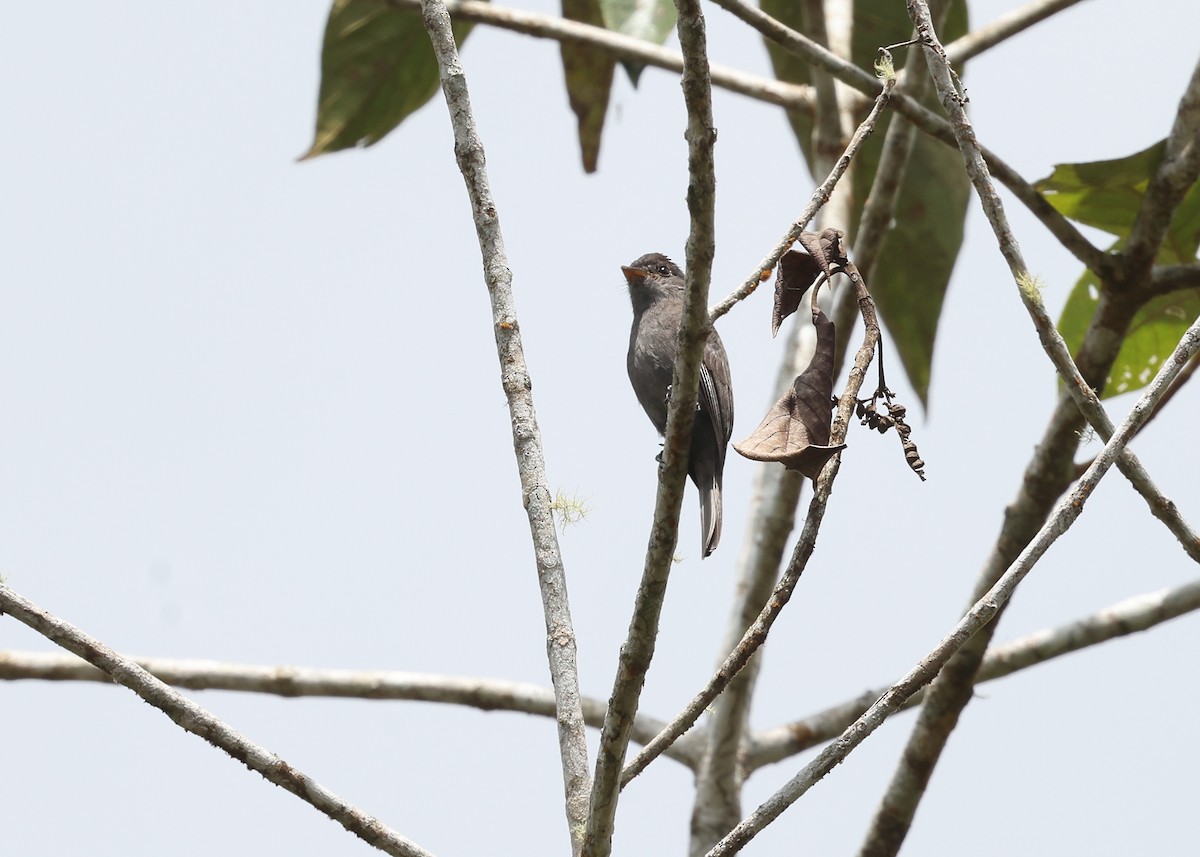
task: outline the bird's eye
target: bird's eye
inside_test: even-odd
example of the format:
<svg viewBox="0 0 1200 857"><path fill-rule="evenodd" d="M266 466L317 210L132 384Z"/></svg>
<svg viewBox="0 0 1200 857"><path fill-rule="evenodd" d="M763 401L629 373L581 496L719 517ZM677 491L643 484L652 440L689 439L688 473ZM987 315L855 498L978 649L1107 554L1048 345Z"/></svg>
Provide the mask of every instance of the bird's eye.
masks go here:
<svg viewBox="0 0 1200 857"><path fill-rule="evenodd" d="M670 269L664 264L660 264L657 269L658 273L665 275L670 275Z"/></svg>

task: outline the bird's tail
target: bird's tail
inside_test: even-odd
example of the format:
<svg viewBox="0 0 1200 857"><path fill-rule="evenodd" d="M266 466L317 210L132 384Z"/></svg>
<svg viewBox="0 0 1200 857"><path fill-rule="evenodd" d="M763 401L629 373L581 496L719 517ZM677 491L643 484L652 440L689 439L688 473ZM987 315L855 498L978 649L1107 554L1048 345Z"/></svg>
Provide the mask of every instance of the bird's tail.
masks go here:
<svg viewBox="0 0 1200 857"><path fill-rule="evenodd" d="M714 552L720 541L722 526L722 489L720 478L711 481L706 488L700 488L701 521L702 557L706 558Z"/></svg>

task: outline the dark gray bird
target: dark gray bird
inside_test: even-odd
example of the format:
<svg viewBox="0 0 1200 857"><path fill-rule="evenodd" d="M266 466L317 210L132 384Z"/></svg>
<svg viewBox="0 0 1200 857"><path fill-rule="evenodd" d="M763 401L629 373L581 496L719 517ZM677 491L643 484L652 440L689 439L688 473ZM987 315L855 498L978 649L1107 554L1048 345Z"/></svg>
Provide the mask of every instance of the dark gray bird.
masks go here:
<svg viewBox="0 0 1200 857"><path fill-rule="evenodd" d="M685 285L684 272L664 254L650 253L621 268L628 282L634 315L627 359L627 369L636 396L658 432L665 435L669 395L677 349L677 335L682 321ZM719 544L722 524L722 481L727 445L731 437L734 414L731 378L727 357L719 336L714 331L709 334L702 361L698 406L693 428L688 463L688 474L700 492L702 556L708 557Z"/></svg>

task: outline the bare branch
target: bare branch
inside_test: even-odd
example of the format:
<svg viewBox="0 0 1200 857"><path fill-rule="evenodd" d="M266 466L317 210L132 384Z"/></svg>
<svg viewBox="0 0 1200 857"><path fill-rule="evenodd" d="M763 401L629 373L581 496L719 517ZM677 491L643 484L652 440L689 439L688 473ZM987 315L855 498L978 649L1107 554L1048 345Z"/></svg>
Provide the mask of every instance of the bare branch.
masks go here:
<svg viewBox="0 0 1200 857"><path fill-rule="evenodd" d="M615 814L620 792L620 776L642 687L653 656L658 626L676 542L683 489L699 387L701 358L711 330L707 307L715 240L715 170L713 150L716 139L712 110L705 23L698 0L676 0L678 12L677 29L685 63L681 83L686 108L689 179L687 193L690 227L686 248L686 292L669 405L663 461L650 541L627 640L621 648L617 673L600 740L583 850L585 857L606 857L610 852Z"/></svg>
<svg viewBox="0 0 1200 857"><path fill-rule="evenodd" d="M1185 363L1200 346L1200 324L1200 319L1189 328L1172 354L1088 471L1071 492L1058 503L1053 513L1034 539L987 593L978 601L949 634L915 667L810 763L739 825L709 853L709 857L727 857L735 853L838 764L919 688L930 681L960 647L995 616L1012 595L1016 587L1055 540L1077 520L1095 487Z"/></svg>
<svg viewBox="0 0 1200 857"><path fill-rule="evenodd" d="M924 0L909 0L908 7L919 34L932 77L946 110L968 173L1025 305L1041 336L1042 344L1067 383L1067 387L1083 414L1093 421L1102 437L1112 437L1112 428L1095 395L1070 356L1059 334L1046 314L1035 281L1028 271L1019 245L1008 224L1003 205L991 181L987 165L970 122ZM975 671L995 627L985 630L958 661L959 667L940 676L919 717L888 788L873 819L860 852L860 857L877 857L895 854L902 844L934 768L963 707L969 702ZM1148 501L1154 514L1164 521L1190 553L1200 559L1200 543L1169 500L1163 497L1131 454L1122 457L1121 468Z"/></svg>
<svg viewBox="0 0 1200 857"><path fill-rule="evenodd" d="M1046 312L1035 283L1027 281L1020 284L1022 297L1038 331L1043 346L1065 383L1067 389L1087 421L1105 442L1113 435L1113 425L1095 392L1082 377L1053 321ZM1134 453L1124 449L1116 461L1118 468L1147 503L1152 514L1164 523L1192 560L1200 563L1200 538L1183 517L1174 503L1161 492ZM1153 412L1147 415L1148 422L1195 370L1196 363L1194 359L1166 391Z"/></svg>
<svg viewBox="0 0 1200 857"><path fill-rule="evenodd" d="M646 41L603 28L551 16L469 0L447 0L447 8L454 19L477 22L539 38L550 39L565 43L584 43L608 52L617 58L681 74L683 67L682 55ZM713 85L751 98L808 114L814 112L812 87L791 84L715 64L710 68ZM395 7L420 8L420 0L389 0Z"/></svg>
<svg viewBox="0 0 1200 857"><path fill-rule="evenodd" d="M950 69L936 37L923 0L910 0L910 9L921 10L919 23L932 76L951 119L967 172L975 188L982 207L1017 285L1019 294L1036 327L1042 344L1084 417L1105 441L1112 437L1113 426L1091 385L1084 379L1056 326L1045 310L1037 284L1027 268L1017 240L1008 223L1002 202L993 184L982 152L955 88ZM1122 452L1117 462L1119 468L1145 500L1154 515L1164 522L1193 560L1200 562L1200 540L1172 502L1160 492L1134 454L1127 450ZM1190 96L1196 100L1196 122L1200 128L1200 68L1199 64L1191 85L1197 90ZM1176 206L1182 195L1174 197Z"/></svg>
<svg viewBox="0 0 1200 857"><path fill-rule="evenodd" d="M1028 668L1101 643L1143 631L1200 609L1200 579L1174 588L1138 595L1112 605L1082 619L1055 628L1043 630L989 649L976 678L977 684L999 679ZM754 736L746 761L751 770L774 763L835 738L888 690L882 687L797 721L763 731ZM922 704L925 691L917 691L899 710L907 710Z"/></svg>
<svg viewBox="0 0 1200 857"><path fill-rule="evenodd" d="M1124 274L1127 283L1137 283L1148 273L1163 243L1172 217L1186 193L1200 176L1200 61L1198 61L1180 102L1173 126L1168 136L1164 154L1142 198L1141 206L1123 250Z"/></svg>
<svg viewBox="0 0 1200 857"><path fill-rule="evenodd" d="M875 266L894 216L916 138L916 128L900 115L893 115L885 136L871 188L864 203L854 238L855 262L869 280L874 278ZM840 333L835 348L834 375L840 374L857 316L857 297L848 289L835 290L831 317ZM902 76L907 80L906 93L917 100L924 97L928 84L924 58L920 51L911 51L907 59L905 68L897 77L897 85Z"/></svg>
<svg viewBox="0 0 1200 857"><path fill-rule="evenodd" d="M1155 410L1151 413L1142 427L1143 430L1161 413L1171 399L1192 379L1200 365L1200 355L1194 355L1188 364L1174 380L1167 391L1157 404ZM1076 465L1077 472L1082 474L1092 462L1088 461ZM1176 538L1184 539L1178 533Z"/></svg>
<svg viewBox="0 0 1200 857"><path fill-rule="evenodd" d="M1018 241L1008 225L1003 205L991 180L982 152L953 82L949 65L939 44L924 0L910 0L910 7L922 36L932 76L951 119L968 174L977 192L982 207L1017 285L1019 294L1036 327L1042 344L1084 417L1106 442L1112 437L1113 425L1090 384L1084 379L1056 326L1045 310L1037 284L1025 265ZM1194 561L1200 562L1200 539L1179 513L1174 503L1161 493L1132 452L1123 451L1117 461L1118 467L1145 500L1155 516L1162 520ZM1199 63L1183 99L1171 139L1176 141L1177 163L1189 157L1188 152L1197 152L1197 169L1200 165L1200 144L1191 139L1181 143L1177 138L1181 126L1190 131L1200 130L1200 67ZM1182 198L1181 192L1171 197L1176 207ZM1162 175L1164 168L1161 164L1158 173ZM1163 165L1170 159L1165 155Z"/></svg>
<svg viewBox="0 0 1200 857"><path fill-rule="evenodd" d="M282 759L257 745L213 715L154 677L141 667L65 621L43 610L0 583L0 614L6 613L65 649L84 659L161 711L183 729L202 738L271 782L289 791L374 847L396 857L431 857L430 853L331 792Z"/></svg>
<svg viewBox="0 0 1200 857"><path fill-rule="evenodd" d="M1082 0L1036 0L1027 5L1006 13L987 24L957 39L946 46L947 59L954 65L959 65L1054 15L1079 3Z"/></svg>
<svg viewBox="0 0 1200 857"><path fill-rule="evenodd" d="M866 199L855 235L855 261L861 271L870 279L889 227L894 217L897 203L915 141L915 127L901 115L892 117L886 133L871 189ZM924 59L917 50L909 54L904 73L910 78L905 93L915 99L923 98L927 85Z"/></svg>
<svg viewBox="0 0 1200 857"><path fill-rule="evenodd" d="M1157 266L1152 269L1152 282L1151 289L1154 295L1166 294L1180 290L1200 288L1200 263L1193 262L1188 264L1165 266Z"/></svg>
<svg viewBox="0 0 1200 857"><path fill-rule="evenodd" d="M836 56L811 40L742 0L713 0L719 5L789 51L803 58L861 92L873 95L875 86L872 76L855 65ZM1062 245L1087 267L1104 277L1113 272L1113 262L1105 253L1091 244L1075 226L1049 204L1034 187L992 152L984 150L983 154L993 173L1046 227ZM922 131L949 145L957 145L950 124L904 93L897 92L893 100L894 107Z"/></svg>
<svg viewBox="0 0 1200 857"><path fill-rule="evenodd" d="M801 233L817 213L830 199L836 186L863 144L873 131L883 110L891 101L895 84L894 78L884 79L882 89L878 91L873 109L859 126L846 148L825 180L814 191L808 204L771 251L758 265L742 285L714 307L710 314L710 319L715 321L725 314L737 303L752 294L785 253L793 246Z"/></svg>
<svg viewBox="0 0 1200 857"><path fill-rule="evenodd" d="M581 851L590 780L585 728L580 699L575 636L569 608L566 580L551 507L552 499L547 483L543 451L512 291L512 274L507 261L496 206L489 184L483 146L475 125L466 82L448 15L442 0L422 0L423 21L436 55L454 134L456 158L470 199L492 309L493 327L502 380L510 412L515 457L532 538L547 635L547 655L555 696L567 818L574 855Z"/></svg>
<svg viewBox="0 0 1200 857"><path fill-rule="evenodd" d="M196 690L220 690L268 694L291 698L304 697L415 701L459 705L484 711L505 711L548 717L557 717L553 690L538 685L485 678L388 671L346 670L240 664L205 660L174 659L130 656L130 660L169 685ZM106 674L74 656L65 653L8 651L0 651L0 680L32 680L110 682ZM666 726L662 720L641 714L636 716L631 739L644 745ZM698 764L700 753L699 741L689 738L675 744L666 755L693 769ZM602 724L606 705L602 700L582 696L582 707L586 725L597 728Z"/></svg>
<svg viewBox="0 0 1200 857"><path fill-rule="evenodd" d="M726 672L723 687L711 704L705 735L707 747L695 777L695 793L690 825L689 852L694 857L702 856L743 817L742 786L745 777L744 754L749 733L749 715L762 657L747 651L744 663L734 674ZM720 652L723 659L735 650L771 598L795 517L803 483L797 474L770 464L760 464L750 525L755 537L746 541L739 562L739 582ZM815 214L819 226L844 226L852 221L854 156L881 114L882 104L877 101L867 128L855 136L854 93L825 73L814 69L813 80L818 96L813 134L814 172L837 174L826 188L826 201ZM819 0L803 1L804 29L816 40L849 55L852 23L849 12L832 16L827 28L824 4ZM777 388L781 394L810 361L815 349L815 328L801 322L790 327ZM852 146L845 161L841 156L848 145ZM622 783L632 775L627 767Z"/></svg>

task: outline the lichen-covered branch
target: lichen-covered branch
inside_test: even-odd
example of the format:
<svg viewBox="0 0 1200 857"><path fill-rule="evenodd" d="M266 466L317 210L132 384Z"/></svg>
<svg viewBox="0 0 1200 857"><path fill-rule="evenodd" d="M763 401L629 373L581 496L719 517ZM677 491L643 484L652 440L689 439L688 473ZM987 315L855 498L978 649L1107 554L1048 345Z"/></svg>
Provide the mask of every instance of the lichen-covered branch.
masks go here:
<svg viewBox="0 0 1200 857"><path fill-rule="evenodd" d="M744 760L751 705L762 660L756 646L746 648L741 641L768 604L783 604L772 592L778 582L789 535L793 529L803 483L794 472L765 463L758 468L749 529L755 536L746 540L739 562L739 579L720 653L725 660L718 668L719 686L712 684L700 695L711 699L705 736L707 747L697 773L690 826L689 853L694 857L704 854L741 819ZM893 89L891 67L883 77L889 79L862 129L853 133L858 120L853 91L816 68L812 77L817 100L812 139L815 172L831 174L820 195L816 194L798 227L804 230L812 217L822 226L847 226L852 215L854 155L873 129ZM815 40L843 55L849 55L853 22L848 7L842 15L819 0L801 0L804 29ZM790 328L776 388L781 395L794 381L815 354L815 328L799 323ZM698 696L678 721L680 728L700 714ZM731 665L728 653L740 650L742 656L736 666ZM788 596L799 576L791 578Z"/></svg>

